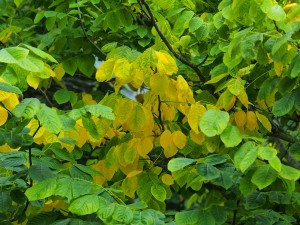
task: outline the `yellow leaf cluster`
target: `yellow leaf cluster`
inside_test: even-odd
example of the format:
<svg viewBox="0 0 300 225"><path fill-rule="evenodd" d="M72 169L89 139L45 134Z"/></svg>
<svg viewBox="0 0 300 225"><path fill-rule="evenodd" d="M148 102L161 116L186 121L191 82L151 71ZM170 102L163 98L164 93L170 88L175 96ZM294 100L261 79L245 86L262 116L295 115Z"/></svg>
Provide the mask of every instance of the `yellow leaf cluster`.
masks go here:
<svg viewBox="0 0 300 225"><path fill-rule="evenodd" d="M199 122L201 118L206 111L206 108L198 102L195 103L190 106L190 108L188 114L187 113L188 122L192 130L197 134L200 132L199 127Z"/></svg>
<svg viewBox="0 0 300 225"><path fill-rule="evenodd" d="M164 154L166 158L169 158L175 155L178 151L178 149L182 149L185 147L186 143L186 136L180 131L176 131L172 133L168 130L165 130L160 137L160 144L164 150Z"/></svg>

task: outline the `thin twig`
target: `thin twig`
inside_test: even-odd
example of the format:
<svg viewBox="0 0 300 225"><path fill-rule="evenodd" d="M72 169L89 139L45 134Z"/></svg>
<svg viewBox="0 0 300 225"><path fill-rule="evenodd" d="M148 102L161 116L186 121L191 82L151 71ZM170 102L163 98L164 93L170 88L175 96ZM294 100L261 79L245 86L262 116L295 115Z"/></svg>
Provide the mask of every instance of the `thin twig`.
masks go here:
<svg viewBox="0 0 300 225"><path fill-rule="evenodd" d="M201 61L197 66L199 67L204 64L207 60L209 56L208 53L203 60L202 59L202 63Z"/></svg>
<svg viewBox="0 0 300 225"><path fill-rule="evenodd" d="M162 118L161 106L161 102L162 104L159 94L158 97L158 117L161 127L161 131L163 132L165 130Z"/></svg>
<svg viewBox="0 0 300 225"><path fill-rule="evenodd" d="M106 57L106 53L105 53L91 40L86 31L83 21L81 10L79 6L78 5L79 16L80 24L85 37L101 54L105 57ZM77 4L79 4L78 0L76 0Z"/></svg>
<svg viewBox="0 0 300 225"><path fill-rule="evenodd" d="M160 29L156 22L156 20L150 7L146 2L145 0L141 0L141 1L146 8L151 19L151 21L156 30L160 37L167 47L172 54L180 61L186 65L192 68L196 73L201 81L204 82L206 81L205 77L202 74L198 67L198 65L196 65L189 61L184 57L176 52L171 45Z"/></svg>

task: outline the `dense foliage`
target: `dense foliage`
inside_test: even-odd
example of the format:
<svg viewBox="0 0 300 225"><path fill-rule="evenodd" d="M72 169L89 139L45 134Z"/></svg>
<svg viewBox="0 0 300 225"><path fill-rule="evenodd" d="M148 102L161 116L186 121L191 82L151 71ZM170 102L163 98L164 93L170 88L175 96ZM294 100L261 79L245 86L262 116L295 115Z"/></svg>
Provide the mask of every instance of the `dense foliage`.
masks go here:
<svg viewBox="0 0 300 225"><path fill-rule="evenodd" d="M176 224L180 225L251 224L279 225L296 224L300 219L300 137L299 132L300 110L300 2L282 0L88 0L0 0L0 224L58 225L89 224Z"/></svg>

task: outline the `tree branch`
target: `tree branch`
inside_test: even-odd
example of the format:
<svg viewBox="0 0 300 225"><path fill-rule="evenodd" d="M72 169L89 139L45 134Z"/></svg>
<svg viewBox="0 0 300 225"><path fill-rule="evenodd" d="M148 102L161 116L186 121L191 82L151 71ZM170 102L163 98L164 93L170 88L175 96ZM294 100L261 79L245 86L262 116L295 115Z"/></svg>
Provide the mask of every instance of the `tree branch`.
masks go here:
<svg viewBox="0 0 300 225"><path fill-rule="evenodd" d="M147 10L150 17L152 23L160 37L167 47L172 54L180 61L194 70L198 76L201 81L204 82L206 81L205 77L204 77L199 69L199 66L189 61L184 57L175 51L171 45L161 31L159 27L156 22L156 20L150 7L146 2L145 0L141 0L141 1Z"/></svg>
<svg viewBox="0 0 300 225"><path fill-rule="evenodd" d="M300 170L300 162L294 158L286 148L280 139L276 137L270 137L270 140L276 143L277 144L277 148L279 149L283 156L286 160L287 165L291 166L292 167Z"/></svg>
<svg viewBox="0 0 300 225"><path fill-rule="evenodd" d="M78 5L79 16L80 24L85 37L101 54L105 57L106 57L106 53L103 52L90 38L87 33L83 22L81 10L79 6ZM77 4L79 4L78 1L79 0L76 0Z"/></svg>

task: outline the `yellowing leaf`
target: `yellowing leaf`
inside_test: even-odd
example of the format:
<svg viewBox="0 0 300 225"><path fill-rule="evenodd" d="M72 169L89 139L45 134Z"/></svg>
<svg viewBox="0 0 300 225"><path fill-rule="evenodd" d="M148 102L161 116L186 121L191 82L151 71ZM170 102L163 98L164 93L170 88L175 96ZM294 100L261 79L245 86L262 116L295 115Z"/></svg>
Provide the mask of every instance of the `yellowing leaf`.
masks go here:
<svg viewBox="0 0 300 225"><path fill-rule="evenodd" d="M178 66L177 68L176 61L167 53L163 52L159 52L155 51L155 53L158 59L157 68L159 73L169 75L171 75L177 72L178 70Z"/></svg>
<svg viewBox="0 0 300 225"><path fill-rule="evenodd" d="M205 136L202 132L196 133L192 130L190 132L190 137L192 141L200 145L204 142L205 138Z"/></svg>
<svg viewBox="0 0 300 225"><path fill-rule="evenodd" d="M18 95L17 94L13 94L8 98L7 98L1 102L4 104L5 108L9 110L10 111L12 111L19 103Z"/></svg>
<svg viewBox="0 0 300 225"><path fill-rule="evenodd" d="M245 112L241 110L234 113L234 118L236 123L238 127L242 127L246 124L247 120L247 116Z"/></svg>
<svg viewBox="0 0 300 225"><path fill-rule="evenodd" d="M238 96L244 88L245 81L240 79L234 79L230 80L227 84L227 87L228 89L233 95Z"/></svg>
<svg viewBox="0 0 300 225"><path fill-rule="evenodd" d="M0 90L0 101L2 101L8 98L12 95L13 95L13 93Z"/></svg>
<svg viewBox="0 0 300 225"><path fill-rule="evenodd" d="M197 103L191 105L190 109L187 115L188 121L189 124L192 130L197 134L199 133L199 122L201 118L204 113L205 111L206 113L206 108L198 102L195 102Z"/></svg>
<svg viewBox="0 0 300 225"><path fill-rule="evenodd" d="M267 117L263 115L258 113L259 112L255 112L255 113L257 117L257 118L262 125L270 132L271 132L272 126L270 122Z"/></svg>
<svg viewBox="0 0 300 225"><path fill-rule="evenodd" d="M128 177L124 179L121 186L123 191L125 195L133 199L135 198L135 193L137 189L137 183L138 185L137 177L135 176L133 177Z"/></svg>
<svg viewBox="0 0 300 225"><path fill-rule="evenodd" d="M107 180L111 180L115 173L115 170L110 168L106 167L105 162L105 160L100 160L99 162L91 166L91 168L95 169L95 170L100 172L104 175L102 176L93 176L95 182L101 184L101 185Z"/></svg>
<svg viewBox="0 0 300 225"><path fill-rule="evenodd" d="M135 176L143 172L142 170L135 170L131 171L128 175L127 173L127 178L130 178Z"/></svg>
<svg viewBox="0 0 300 225"><path fill-rule="evenodd" d="M173 143L172 136L171 132L169 130L165 130L160 137L160 145L165 149L171 145Z"/></svg>
<svg viewBox="0 0 300 225"><path fill-rule="evenodd" d="M169 146L164 149L164 154L166 158L169 158L175 155L178 151L178 150L174 144L172 142L171 146Z"/></svg>
<svg viewBox="0 0 300 225"><path fill-rule="evenodd" d="M162 95L166 92L166 90L169 85L169 78L165 75L158 74L154 74L150 79L150 87L151 89L155 94Z"/></svg>
<svg viewBox="0 0 300 225"><path fill-rule="evenodd" d="M62 64L59 64L55 67L54 71L55 75L55 77L60 81L65 74L65 72L63 68Z"/></svg>
<svg viewBox="0 0 300 225"><path fill-rule="evenodd" d="M161 109L163 117L165 120L172 121L174 120L176 114L176 110L174 106L169 106L168 104L164 103L161 104Z"/></svg>
<svg viewBox="0 0 300 225"><path fill-rule="evenodd" d="M248 100L248 96L245 90L243 90L245 89L241 90L240 94L237 96L240 102L248 109L249 102Z"/></svg>
<svg viewBox="0 0 300 225"><path fill-rule="evenodd" d="M15 149L11 148L8 144L3 144L5 145L0 146L0 153L3 152L10 152L17 151L21 148L20 147Z"/></svg>
<svg viewBox="0 0 300 225"><path fill-rule="evenodd" d="M137 88L141 87L144 81L144 75L143 70L137 68L132 70L133 79L130 84L135 88Z"/></svg>
<svg viewBox="0 0 300 225"><path fill-rule="evenodd" d="M169 174L164 174L161 178L161 179L164 184L169 185L169 186L174 184L174 180L172 176Z"/></svg>
<svg viewBox="0 0 300 225"><path fill-rule="evenodd" d="M117 116L116 119L121 124L125 123L131 113L132 110L134 106L133 100L123 98L118 100L118 104L116 106L115 110L114 110Z"/></svg>
<svg viewBox="0 0 300 225"><path fill-rule="evenodd" d="M180 131L174 131L176 132L172 133L173 142L177 148L182 149L185 147L186 143L186 136Z"/></svg>
<svg viewBox="0 0 300 225"><path fill-rule="evenodd" d="M96 73L96 80L100 82L107 81L111 79L113 75L114 66L115 62L115 59L109 59L101 64Z"/></svg>
<svg viewBox="0 0 300 225"><path fill-rule="evenodd" d="M125 82L131 79L132 79L132 77L130 73L131 68L131 64L130 63L127 59L123 58L116 60L113 71L116 77L121 79L121 80Z"/></svg>
<svg viewBox="0 0 300 225"><path fill-rule="evenodd" d="M26 79L29 86L33 87L35 90L37 89L40 82L40 78L39 77L34 75L35 74L30 73L27 77Z"/></svg>
<svg viewBox="0 0 300 225"><path fill-rule="evenodd" d="M144 138L143 140L139 141L138 142L137 144L136 142L138 154L143 157L147 157L147 155L153 148L153 143L151 139L149 138Z"/></svg>
<svg viewBox="0 0 300 225"><path fill-rule="evenodd" d="M136 105L131 112L127 121L129 127L132 132L137 132L141 130L144 126L146 118L144 111L141 105Z"/></svg>
<svg viewBox="0 0 300 225"><path fill-rule="evenodd" d="M247 111L247 125L246 125L249 130L251 131L255 130L255 129L257 126L257 118L254 112L252 111Z"/></svg>
<svg viewBox="0 0 300 225"><path fill-rule="evenodd" d="M281 76L283 69L283 65L279 62L274 62L274 70L277 76Z"/></svg>
<svg viewBox="0 0 300 225"><path fill-rule="evenodd" d="M0 126L2 126L7 121L8 115L8 111L4 108L0 106L0 116L1 114L0 119Z"/></svg>

